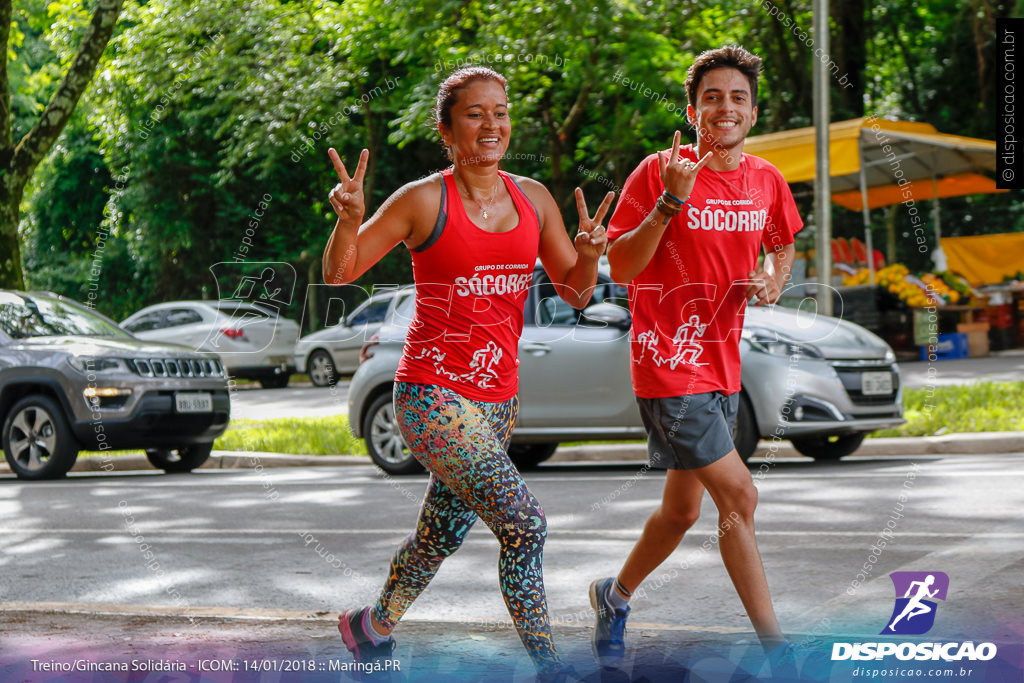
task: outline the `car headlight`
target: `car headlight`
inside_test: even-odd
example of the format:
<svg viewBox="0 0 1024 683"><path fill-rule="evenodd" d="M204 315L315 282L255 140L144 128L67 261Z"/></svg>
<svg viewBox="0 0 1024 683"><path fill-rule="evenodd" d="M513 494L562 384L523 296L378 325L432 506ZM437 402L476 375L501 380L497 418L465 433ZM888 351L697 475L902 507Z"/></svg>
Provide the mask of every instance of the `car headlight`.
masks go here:
<svg viewBox="0 0 1024 683"><path fill-rule="evenodd" d="M754 331L743 335L751 344L754 348L764 353L791 358L795 356L817 359L823 359L824 355L812 344L793 341L770 331Z"/></svg>
<svg viewBox="0 0 1024 683"><path fill-rule="evenodd" d="M887 348L884 359L888 363L892 363L896 361L896 357L894 352L891 348Z"/></svg>
<svg viewBox="0 0 1024 683"><path fill-rule="evenodd" d="M128 372L128 368L122 359L105 357L96 358L90 357L78 357L71 360L71 365L76 369L84 374L95 374L107 372Z"/></svg>

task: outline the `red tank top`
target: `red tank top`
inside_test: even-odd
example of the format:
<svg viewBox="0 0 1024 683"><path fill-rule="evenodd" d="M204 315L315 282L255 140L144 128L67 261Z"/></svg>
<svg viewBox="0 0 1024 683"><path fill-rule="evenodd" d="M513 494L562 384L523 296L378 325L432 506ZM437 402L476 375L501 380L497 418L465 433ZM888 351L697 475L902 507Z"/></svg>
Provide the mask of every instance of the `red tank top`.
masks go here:
<svg viewBox="0 0 1024 683"><path fill-rule="evenodd" d="M513 200L520 221L508 232L490 233L476 226L467 215L455 184L452 168L443 172L441 209L434 230L426 242L412 252L416 294L415 311L395 380L399 381L440 385L456 391L471 401L500 402L511 398L518 392L518 342L523 328L523 310L539 247L539 216L534 206L507 172L498 172Z"/></svg>

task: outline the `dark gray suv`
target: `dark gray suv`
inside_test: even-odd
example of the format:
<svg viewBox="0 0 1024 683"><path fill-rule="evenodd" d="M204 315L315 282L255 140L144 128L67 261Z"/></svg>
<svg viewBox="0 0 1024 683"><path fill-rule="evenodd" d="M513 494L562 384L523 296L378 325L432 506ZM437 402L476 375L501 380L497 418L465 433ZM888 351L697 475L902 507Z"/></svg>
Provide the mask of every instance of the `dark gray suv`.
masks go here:
<svg viewBox="0 0 1024 683"><path fill-rule="evenodd" d="M82 305L52 293L0 290L0 421L4 454L13 472L22 479L46 479L62 477L74 464L79 450L144 449L151 464L168 472L186 472L202 464L209 457L214 439L225 431L229 421L229 392L220 360L174 345L137 340L111 320Z"/></svg>

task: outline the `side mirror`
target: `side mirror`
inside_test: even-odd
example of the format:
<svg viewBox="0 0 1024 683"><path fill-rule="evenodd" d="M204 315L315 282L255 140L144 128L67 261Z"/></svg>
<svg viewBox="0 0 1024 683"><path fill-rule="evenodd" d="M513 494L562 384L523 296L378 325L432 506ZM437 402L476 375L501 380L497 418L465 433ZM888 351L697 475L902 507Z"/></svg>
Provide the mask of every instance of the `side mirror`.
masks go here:
<svg viewBox="0 0 1024 683"><path fill-rule="evenodd" d="M631 325L631 317L628 310L620 306L609 303L597 303L588 306L583 310L578 324L589 327L610 327L622 330L628 330Z"/></svg>

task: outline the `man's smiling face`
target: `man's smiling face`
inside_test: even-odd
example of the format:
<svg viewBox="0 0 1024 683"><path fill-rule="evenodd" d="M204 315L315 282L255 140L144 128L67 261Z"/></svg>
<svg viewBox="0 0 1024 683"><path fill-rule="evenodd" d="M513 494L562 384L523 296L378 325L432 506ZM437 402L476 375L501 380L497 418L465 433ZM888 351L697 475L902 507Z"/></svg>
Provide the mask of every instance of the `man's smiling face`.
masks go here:
<svg viewBox="0 0 1024 683"><path fill-rule="evenodd" d="M749 80L737 69L730 67L720 67L705 73L697 89L697 102L688 106L687 113L690 123L696 127L702 153L713 150L718 154L723 150L742 151L742 144L757 119L757 108L753 102Z"/></svg>

